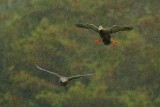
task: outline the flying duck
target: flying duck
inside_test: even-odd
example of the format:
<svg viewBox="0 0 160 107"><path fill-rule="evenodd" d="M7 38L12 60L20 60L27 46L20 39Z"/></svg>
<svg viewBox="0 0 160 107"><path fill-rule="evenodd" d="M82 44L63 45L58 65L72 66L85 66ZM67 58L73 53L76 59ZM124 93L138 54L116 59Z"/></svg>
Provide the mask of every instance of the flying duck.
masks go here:
<svg viewBox="0 0 160 107"><path fill-rule="evenodd" d="M99 34L101 38L101 40L96 40L96 43L99 44L103 42L105 45L110 45L111 43L114 47L117 43L118 42L111 40L111 34L114 33L121 31L128 31L133 29L133 27L126 27L118 25L113 25L113 26L108 28L104 28L101 26L98 27L93 24L84 24L78 23L80 24L75 24L75 26L81 28L90 29L98 33L99 33Z"/></svg>
<svg viewBox="0 0 160 107"><path fill-rule="evenodd" d="M90 76L94 74L94 73L87 74L81 75L69 76L71 77L62 76L57 73L52 72L42 68L36 65L37 68L43 71L47 72L56 76L59 77L59 81L62 87L63 86L67 86L69 81L72 81L70 80L76 79L81 77Z"/></svg>

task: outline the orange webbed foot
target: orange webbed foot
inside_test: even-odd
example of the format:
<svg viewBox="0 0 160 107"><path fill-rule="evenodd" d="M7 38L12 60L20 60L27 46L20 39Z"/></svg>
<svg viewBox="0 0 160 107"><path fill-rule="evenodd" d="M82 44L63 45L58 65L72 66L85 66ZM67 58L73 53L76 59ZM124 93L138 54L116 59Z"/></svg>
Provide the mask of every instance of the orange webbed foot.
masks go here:
<svg viewBox="0 0 160 107"><path fill-rule="evenodd" d="M117 44L117 42L116 41L112 41L112 46L116 46Z"/></svg>
<svg viewBox="0 0 160 107"><path fill-rule="evenodd" d="M102 42L102 40L96 40L96 44L101 44Z"/></svg>

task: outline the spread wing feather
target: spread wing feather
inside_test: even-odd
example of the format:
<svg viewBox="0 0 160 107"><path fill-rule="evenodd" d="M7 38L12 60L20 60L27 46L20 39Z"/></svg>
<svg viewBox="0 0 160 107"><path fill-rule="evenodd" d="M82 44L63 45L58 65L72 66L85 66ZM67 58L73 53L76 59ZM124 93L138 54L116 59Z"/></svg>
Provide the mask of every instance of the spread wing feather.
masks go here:
<svg viewBox="0 0 160 107"><path fill-rule="evenodd" d="M125 27L117 25L113 25L113 26L109 28L110 33L115 33L121 31L128 31L133 29L133 27L129 26L130 27Z"/></svg>
<svg viewBox="0 0 160 107"><path fill-rule="evenodd" d="M55 73L42 68L36 65L37 68L41 70L49 73L55 75L59 77L62 77L57 73Z"/></svg>
<svg viewBox="0 0 160 107"><path fill-rule="evenodd" d="M75 79L82 77L89 76L93 75L95 73L90 73L90 74L78 75L73 76L69 77L68 76L69 81Z"/></svg>
<svg viewBox="0 0 160 107"><path fill-rule="evenodd" d="M99 31L98 27L93 24L84 24L78 23L80 24L75 24L76 27L82 28L89 29L93 30L98 33Z"/></svg>

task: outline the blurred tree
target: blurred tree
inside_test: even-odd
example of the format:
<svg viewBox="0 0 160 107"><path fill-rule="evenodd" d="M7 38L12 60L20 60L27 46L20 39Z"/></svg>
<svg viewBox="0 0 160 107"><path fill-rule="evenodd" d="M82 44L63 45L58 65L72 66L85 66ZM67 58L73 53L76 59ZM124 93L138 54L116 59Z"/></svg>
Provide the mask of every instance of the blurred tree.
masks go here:
<svg viewBox="0 0 160 107"><path fill-rule="evenodd" d="M80 106L89 107L109 107L131 107L135 106L142 107L159 107L160 85L160 69L159 65L160 61L159 56L160 51L159 46L159 0L140 0L139 2L135 2L135 0L106 0L95 1L79 0L52 0L0 0L0 57L2 66L0 70L0 106L5 107L65 107L82 107ZM114 24L127 25L133 25L135 29L130 32L116 34L112 37L120 43L115 47L107 47L103 45L95 45L94 40L100 38L94 32L86 30L81 30L74 27L74 23L84 23L92 23L97 25L110 26ZM35 66L35 64L52 71L68 76L68 75L81 74L88 72L95 72L94 76L90 78L82 79L76 81L72 83L67 87L63 88L58 85L58 80L54 76L38 70Z"/></svg>

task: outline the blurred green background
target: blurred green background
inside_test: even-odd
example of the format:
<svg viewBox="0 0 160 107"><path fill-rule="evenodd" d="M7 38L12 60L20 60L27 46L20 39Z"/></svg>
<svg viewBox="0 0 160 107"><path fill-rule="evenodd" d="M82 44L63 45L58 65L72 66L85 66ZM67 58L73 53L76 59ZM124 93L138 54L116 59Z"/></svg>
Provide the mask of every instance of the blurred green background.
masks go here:
<svg viewBox="0 0 160 107"><path fill-rule="evenodd" d="M160 0L0 0L0 63L1 67L0 72L0 107L160 107L160 34ZM130 25L134 26L134 30L127 32L120 32L113 35L113 40L117 41L118 45L114 47L113 46L97 45L95 44L95 40L101 38L94 32L89 30L79 29L74 26L75 23L92 23L96 25L101 25L105 27L109 27L115 24L126 26ZM45 72L39 70L35 67L35 63L43 68L53 71L66 76L95 72L95 75L90 77L76 80L70 83L68 87L62 87L59 85L56 77Z"/></svg>

